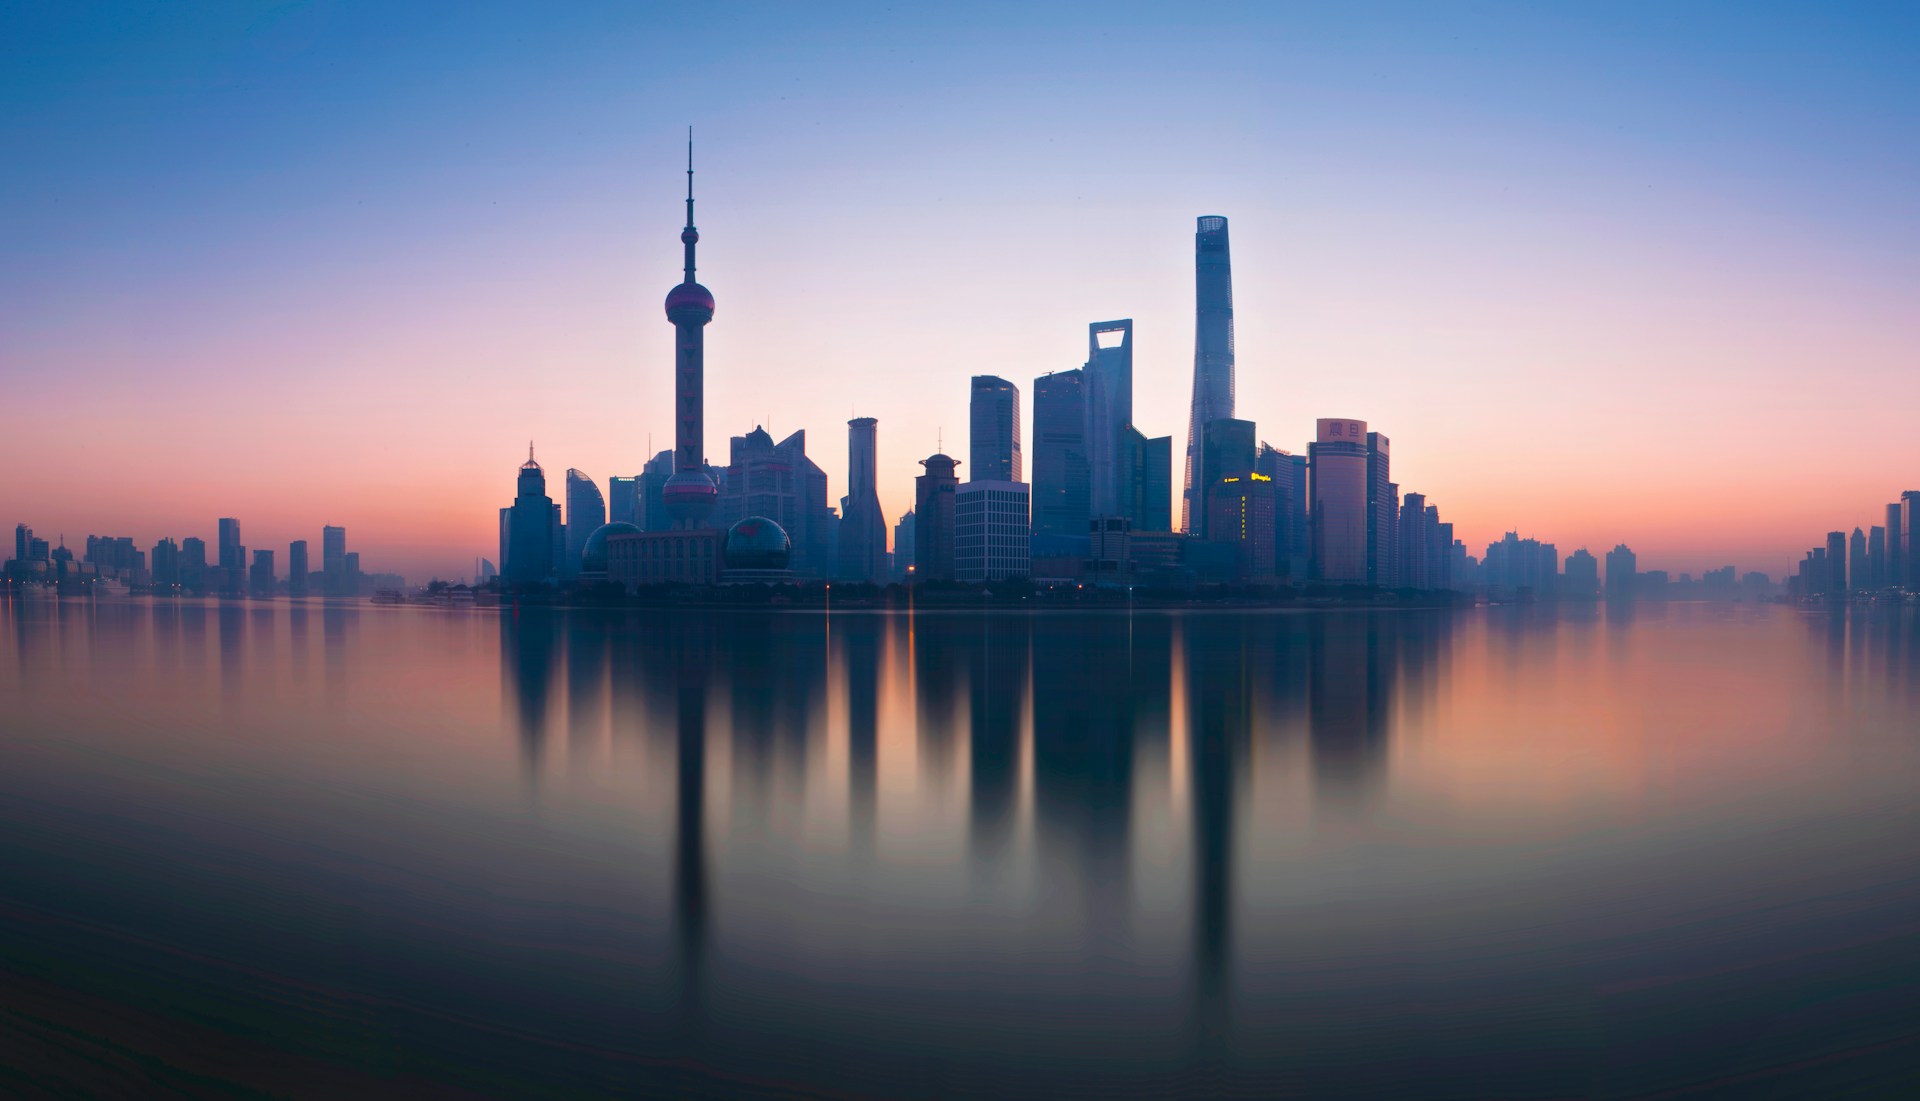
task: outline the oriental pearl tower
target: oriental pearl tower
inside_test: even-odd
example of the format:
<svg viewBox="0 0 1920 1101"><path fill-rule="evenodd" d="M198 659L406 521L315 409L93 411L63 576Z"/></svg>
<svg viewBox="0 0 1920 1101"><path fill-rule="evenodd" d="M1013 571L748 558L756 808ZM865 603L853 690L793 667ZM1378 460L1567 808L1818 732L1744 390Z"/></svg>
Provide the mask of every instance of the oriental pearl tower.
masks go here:
<svg viewBox="0 0 1920 1101"><path fill-rule="evenodd" d="M663 502L677 529L701 528L717 502L718 488L704 467L703 372L704 327L712 320L715 304L712 294L695 280L695 248L699 235L694 223L692 137L689 129L687 181L686 224L680 236L684 246L684 281L670 290L665 300L666 316L676 329L674 471L662 488Z"/></svg>

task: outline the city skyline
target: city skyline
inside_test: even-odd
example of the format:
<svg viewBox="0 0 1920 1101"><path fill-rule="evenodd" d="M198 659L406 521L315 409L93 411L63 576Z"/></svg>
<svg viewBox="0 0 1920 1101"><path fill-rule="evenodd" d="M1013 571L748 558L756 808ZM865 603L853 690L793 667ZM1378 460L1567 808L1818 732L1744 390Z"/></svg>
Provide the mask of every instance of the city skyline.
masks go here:
<svg viewBox="0 0 1920 1101"><path fill-rule="evenodd" d="M659 337L662 212L680 189L670 152L687 117L701 128L710 271L729 298L708 350L707 462L752 426L837 440L850 414L877 417L886 439L876 487L887 518L911 509L918 459L965 436L969 377L994 373L1018 384L1083 363L1082 327L1094 318L1133 318L1133 405L1179 448L1192 379L1192 217L1225 214L1234 227L1237 415L1258 423L1260 438L1299 454L1322 416L1352 415L1394 437L1396 481L1441 503L1469 549L1515 529L1598 555L1625 542L1646 568L1698 573L1729 563L1783 577L1824 532L1868 525L1920 472L1898 410L1920 396L1911 370L1914 199L1878 188L1915 157L1911 76L1844 19L1727 23L1696 14L1629 50L1615 34L1558 76L1523 46L1563 40L1577 19L1514 13L1497 28L1451 19L1504 47L1477 78L1463 50L1410 69L1340 116L1360 129L1303 123L1304 107L1355 89L1366 64L1404 57L1389 41L1343 37L1338 20L1209 8L1192 28L1118 19L1115 50L1164 77L1176 48L1225 25L1247 32L1164 106L1121 94L1111 117L1090 107L1114 76L1003 129L1022 83L1085 64L1035 45L962 38L960 58L1002 60L1013 87L942 109L930 102L963 76L952 62L906 84L906 107L864 110L804 141L772 129L820 122L895 61L837 80L818 57L733 85L711 79L775 48L752 34L717 57L667 67L711 95L587 108L582 87L612 74L602 53L546 101L586 130L532 139L529 116L477 124L379 52L351 75L327 75L328 53L366 34L365 17L300 15L215 33L199 55L161 34L130 51L133 76L170 73L180 83L90 152L53 134L112 107L111 85L23 128L31 167L8 187L7 226L25 246L3 270L6 381L36 415L0 440L0 459L33 475L8 485L0 507L46 536L212 537L215 517L244 517L251 546L285 549L321 516L350 527L369 562L411 576L458 576L495 547L494 519L521 442L533 435L550 470L632 477L671 436L671 352ZM1756 92L1673 101L1711 81L1661 69L1691 33L1757 43L1794 37L1798 67L1713 58L1800 114L1750 122ZM317 111L330 94L397 83L395 127L449 125L412 155L383 145L402 131ZM173 169L136 194L120 179L163 143L239 113L210 167ZM400 27L393 40L449 32L448 87L471 93L476 60L510 30L495 17L457 28ZM600 12L542 32L507 87L551 71L597 20L630 46L639 30ZM1581 79L1625 58L1653 79L1609 107ZM320 152L371 168L288 189L243 184L283 178ZM1443 149L1397 116L1426 93L1457 118ZM1779 451L1838 424L1854 445L1843 461L1807 451L1782 478ZM14 86L24 104L62 90L58 49ZM951 147L903 141L912 108L936 112ZM1088 153L1119 137L1147 168L1116 176ZM883 28L924 64L938 21ZM1819 63L1844 45L1883 61L1841 73ZM1490 106L1496 91L1544 93L1530 113ZM959 314L974 320L916 345L907 334ZM1257 47L1305 63L1300 75L1275 77ZM432 200L445 209L407 233L393 229ZM286 136L266 126L273 110L303 109ZM847 491L843 465L826 461L829 501ZM257 115L232 95L242 77L265 102ZM1812 141L1820 165L1779 171ZM1277 90L1282 108L1252 108L1248 94ZM1806 387L1809 371L1854 385Z"/></svg>

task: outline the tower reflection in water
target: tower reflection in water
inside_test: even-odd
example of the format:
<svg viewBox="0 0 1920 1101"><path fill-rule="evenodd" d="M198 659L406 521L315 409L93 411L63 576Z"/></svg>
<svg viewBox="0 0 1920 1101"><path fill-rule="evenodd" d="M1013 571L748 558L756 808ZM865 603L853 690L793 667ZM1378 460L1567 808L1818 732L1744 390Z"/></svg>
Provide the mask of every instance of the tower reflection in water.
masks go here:
<svg viewBox="0 0 1920 1101"><path fill-rule="evenodd" d="M1397 695L1431 693L1455 620L1438 613L1266 615L922 613L918 615L739 612L626 616L532 612L501 616L502 663L528 785L545 783L558 704L564 700L570 773L596 765L601 731L653 740L670 728L674 777L672 894L679 1007L696 1018L715 907L714 878L728 859L764 860L769 850L809 848L809 858L843 865L854 883L862 866L927 880L951 865L968 869L955 904L976 914L1061 930L1086 1003L1122 997L1137 978L1139 943L1167 924L1170 905L1188 930L1182 968L1192 979L1196 1058L1222 1030L1233 963L1236 848L1259 756L1306 760L1315 815L1363 815L1386 767ZM1185 869L1185 903L1135 879L1142 862ZM831 825L802 839L788 829L799 819Z"/></svg>

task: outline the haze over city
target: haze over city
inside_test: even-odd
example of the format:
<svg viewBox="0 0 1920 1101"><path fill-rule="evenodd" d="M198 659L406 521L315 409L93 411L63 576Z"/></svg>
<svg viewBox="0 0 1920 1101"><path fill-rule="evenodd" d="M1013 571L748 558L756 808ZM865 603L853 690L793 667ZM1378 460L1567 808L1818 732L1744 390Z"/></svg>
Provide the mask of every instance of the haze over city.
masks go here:
<svg viewBox="0 0 1920 1101"><path fill-rule="evenodd" d="M658 302L679 274L680 142L690 121L700 134L701 276L721 298L706 345L706 454L724 463L727 438L764 423L778 438L803 427L838 500L848 416L878 417L880 499L890 518L912 506L915 460L966 437L968 376L991 372L1019 383L1082 363L1089 321L1133 318L1136 420L1184 450L1193 347L1193 217L1233 218L1239 409L1275 445L1301 451L1320 417L1356 417L1394 438L1397 478L1440 501L1473 552L1510 530L1593 552L1630 542L1644 567L1697 571L1729 563L1781 577L1822 532L1866 523L1920 475L1906 412L1916 401L1920 144L1920 15L1609 11L1607 24L1519 7L1374 16L1193 4L1172 13L1119 6L1095 21L1065 8L946 11L736 9L724 14L583 7L558 16L497 9L436 17L370 6L261 12L10 12L1 49L9 171L0 181L0 364L15 414L0 441L5 515L43 534L211 535L216 516L242 516L259 546L345 524L370 567L458 577L489 552L529 436L549 470L628 476L671 441L672 338Z"/></svg>

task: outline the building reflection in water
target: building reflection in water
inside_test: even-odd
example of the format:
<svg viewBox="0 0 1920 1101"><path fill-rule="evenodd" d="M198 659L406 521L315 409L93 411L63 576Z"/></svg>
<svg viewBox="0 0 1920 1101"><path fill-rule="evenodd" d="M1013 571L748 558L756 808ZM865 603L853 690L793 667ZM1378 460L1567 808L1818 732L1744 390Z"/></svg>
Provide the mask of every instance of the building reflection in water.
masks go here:
<svg viewBox="0 0 1920 1101"><path fill-rule="evenodd" d="M1316 814L1365 814L1388 766L1397 695L1403 686L1429 704L1456 618L1437 612L1129 615L681 613L627 617L510 610L500 616L502 667L526 777L537 783L547 756L556 669L567 670L568 754L593 754L610 705L615 740L672 735L674 1001L687 1027L700 1027L717 872L733 844L764 850L799 843L773 826L818 792L832 792L845 826L845 861L873 865L885 818L912 816L921 834L952 835L966 855L978 892L1020 892L1013 869L1031 866L1038 886L1030 904L1046 927L1071 930L1087 984L1121 995L1126 977L1102 974L1102 961L1129 957L1138 905L1134 873L1146 829L1184 831L1190 896L1184 901L1195 1012L1190 1052L1199 1065L1228 1057L1239 831L1252 805L1256 755L1307 763ZM720 853L709 835L709 737L726 735L721 789L730 794ZM846 774L808 778L807 762L844 737ZM1184 819L1142 818L1141 793L1179 810ZM896 748L917 754L917 769L887 769L881 757ZM911 716L902 741L886 730L886 714ZM1031 832L1021 834L1023 784L1030 784ZM1524 624L1499 645L1528 646ZM962 781L958 801L940 798ZM844 689L844 711L828 705Z"/></svg>

